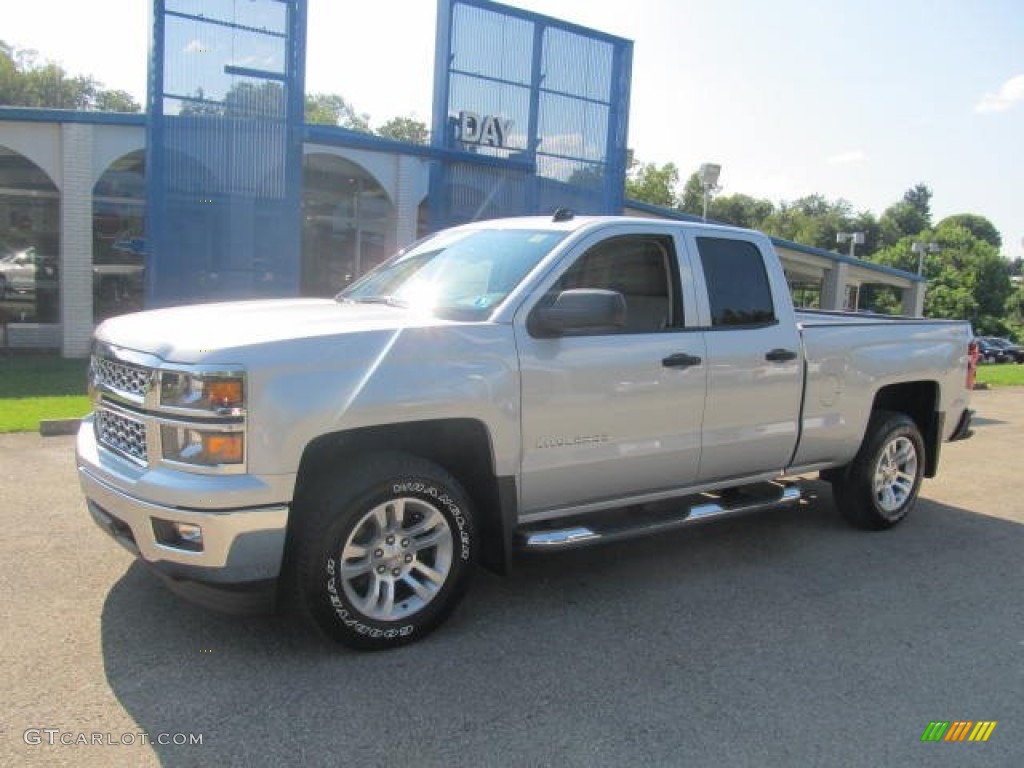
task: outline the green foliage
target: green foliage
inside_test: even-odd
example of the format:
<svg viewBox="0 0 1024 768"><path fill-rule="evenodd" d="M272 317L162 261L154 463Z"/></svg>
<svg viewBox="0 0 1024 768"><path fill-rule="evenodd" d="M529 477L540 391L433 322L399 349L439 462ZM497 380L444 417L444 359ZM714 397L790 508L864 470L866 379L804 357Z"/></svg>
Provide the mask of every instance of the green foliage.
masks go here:
<svg viewBox="0 0 1024 768"><path fill-rule="evenodd" d="M1001 248L1002 244L1001 235L991 221L982 216L968 213L963 213L947 217L938 223L937 228L941 228L945 226L962 226L977 238L985 241L997 248Z"/></svg>
<svg viewBox="0 0 1024 768"><path fill-rule="evenodd" d="M1018 343L1024 343L1024 281L1017 281L1013 286L1004 306L1004 322L1009 333Z"/></svg>
<svg viewBox="0 0 1024 768"><path fill-rule="evenodd" d="M372 133L370 126L370 116L365 113L359 113L348 101L338 94L312 93L305 96L305 118L307 123L335 125L362 133Z"/></svg>
<svg viewBox="0 0 1024 768"><path fill-rule="evenodd" d="M36 52L18 49L0 41L0 105L42 108L107 111L138 112L141 106L125 91L108 91L91 76L71 76L59 65L51 61L39 62Z"/></svg>
<svg viewBox="0 0 1024 768"><path fill-rule="evenodd" d="M425 145L429 140L429 132L426 124L414 118L399 116L389 120L379 127L377 131L378 135L400 141L416 144Z"/></svg>
<svg viewBox="0 0 1024 768"><path fill-rule="evenodd" d="M861 257L873 249L878 239L878 224L870 212L855 213L850 203L841 199L831 201L820 195L811 195L788 203L783 201L763 222L761 228L768 234L819 248L848 253L849 246L837 244L837 233L864 232L866 244L856 247L855 255Z"/></svg>
<svg viewBox="0 0 1024 768"><path fill-rule="evenodd" d="M927 254L923 262L923 274L929 281L925 302L925 316L969 320L978 334L1000 333L1006 330L1002 320L1011 288L1007 266L995 246L977 237L968 229L955 223L944 223L933 231L923 230L914 235L905 237L874 255L873 261L910 272L916 272L918 255L910 249L915 239L938 243L940 252Z"/></svg>
<svg viewBox="0 0 1024 768"><path fill-rule="evenodd" d="M625 193L626 197L662 207L675 207L677 203L676 190L679 180L679 171L674 163L669 162L661 166L651 163L639 163L634 165L627 176Z"/></svg>
<svg viewBox="0 0 1024 768"><path fill-rule="evenodd" d="M695 172L687 178L682 195L679 200L679 207L683 212L700 217L703 213L703 206L704 190L702 181L698 172Z"/></svg>
<svg viewBox="0 0 1024 768"><path fill-rule="evenodd" d="M712 220L736 226L754 229L763 229L766 221L775 213L775 206L768 200L755 198L742 194L711 198L708 215Z"/></svg>
<svg viewBox="0 0 1024 768"><path fill-rule="evenodd" d="M914 236L931 227L930 201L932 193L925 184L917 184L905 193L902 200L887 208L879 219L880 233L880 243L884 248L894 245L905 237Z"/></svg>

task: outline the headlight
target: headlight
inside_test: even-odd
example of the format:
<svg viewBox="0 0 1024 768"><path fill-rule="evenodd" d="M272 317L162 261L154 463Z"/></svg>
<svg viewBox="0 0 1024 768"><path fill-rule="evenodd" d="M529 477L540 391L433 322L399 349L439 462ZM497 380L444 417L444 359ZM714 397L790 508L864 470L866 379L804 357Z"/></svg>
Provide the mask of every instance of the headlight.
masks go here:
<svg viewBox="0 0 1024 768"><path fill-rule="evenodd" d="M233 464L242 464L244 460L244 433L240 431L221 431L181 425L162 425L161 430L162 455L167 460L202 466L213 466Z"/></svg>
<svg viewBox="0 0 1024 768"><path fill-rule="evenodd" d="M207 410L220 413L224 413L236 411L244 407L244 378L239 375L226 375L194 374L184 372L166 371L161 374L160 405L165 406L198 410Z"/></svg>

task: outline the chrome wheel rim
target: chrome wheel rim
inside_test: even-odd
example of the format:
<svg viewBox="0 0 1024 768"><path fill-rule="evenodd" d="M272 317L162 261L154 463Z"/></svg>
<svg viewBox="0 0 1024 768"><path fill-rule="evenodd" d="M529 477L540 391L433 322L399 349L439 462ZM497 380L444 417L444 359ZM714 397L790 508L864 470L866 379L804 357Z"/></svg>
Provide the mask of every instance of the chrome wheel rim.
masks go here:
<svg viewBox="0 0 1024 768"><path fill-rule="evenodd" d="M873 487L876 502L882 511L891 515L899 512L913 493L918 471L918 456L913 441L901 435L889 443L879 459L874 476Z"/></svg>
<svg viewBox="0 0 1024 768"><path fill-rule="evenodd" d="M373 508L362 517L352 530L341 551L340 579L344 593L352 605L366 617L379 621L394 621L403 619L421 610L435 598L446 582L452 567L453 539L450 525L437 507L420 499L404 497L390 500Z"/></svg>

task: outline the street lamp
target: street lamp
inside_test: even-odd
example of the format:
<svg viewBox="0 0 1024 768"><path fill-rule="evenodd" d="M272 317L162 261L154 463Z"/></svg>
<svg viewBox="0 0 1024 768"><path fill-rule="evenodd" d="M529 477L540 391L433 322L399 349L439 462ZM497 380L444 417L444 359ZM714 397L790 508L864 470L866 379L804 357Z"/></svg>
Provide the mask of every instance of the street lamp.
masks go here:
<svg viewBox="0 0 1024 768"><path fill-rule="evenodd" d="M865 232L857 232L847 233L839 232L836 237L837 243L842 244L848 242L850 243L849 251L849 255L851 258L855 258L855 246L864 244L865 240Z"/></svg>
<svg viewBox="0 0 1024 768"><path fill-rule="evenodd" d="M705 163L700 166L699 172L699 176L703 189L703 214L702 218L706 223L707 217L707 212L710 194L719 188L717 184L721 170L721 166L717 164Z"/></svg>
<svg viewBox="0 0 1024 768"><path fill-rule="evenodd" d="M940 249L939 244L932 242L926 243L914 241L911 246L911 251L918 254L918 259L917 274L920 276L923 272L923 264L925 253L937 253Z"/></svg>

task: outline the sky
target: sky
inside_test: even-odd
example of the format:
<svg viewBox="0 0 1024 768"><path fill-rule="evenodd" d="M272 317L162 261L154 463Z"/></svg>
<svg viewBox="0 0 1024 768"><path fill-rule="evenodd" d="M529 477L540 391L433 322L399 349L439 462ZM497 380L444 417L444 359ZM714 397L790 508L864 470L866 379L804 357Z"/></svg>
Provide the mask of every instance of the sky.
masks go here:
<svg viewBox="0 0 1024 768"><path fill-rule="evenodd" d="M641 162L676 163L684 178L705 162L721 164L721 194L743 193L777 202L816 193L849 201L857 211L880 213L919 181L931 188L933 221L963 211L987 216L1002 233L1004 256L1024 256L1024 41L1024 2L1015 0L514 0L510 4L630 39L635 42L628 144ZM396 115L410 115L430 123L436 0L309 0L307 91L340 93L377 125ZM92 74L106 87L127 90L144 104L150 0L0 0L1 38L15 47L33 49L75 74Z"/></svg>

